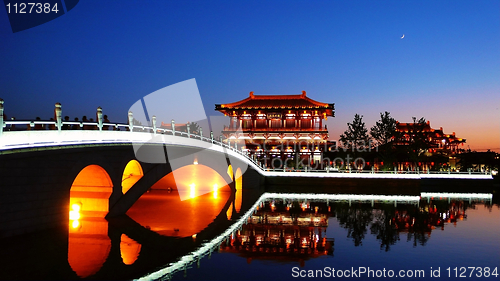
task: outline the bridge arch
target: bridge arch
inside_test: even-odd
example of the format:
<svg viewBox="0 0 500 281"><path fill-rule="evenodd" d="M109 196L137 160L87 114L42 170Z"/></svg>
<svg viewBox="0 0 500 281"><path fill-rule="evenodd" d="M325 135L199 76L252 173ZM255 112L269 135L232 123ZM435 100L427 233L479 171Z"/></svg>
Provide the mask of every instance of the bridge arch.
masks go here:
<svg viewBox="0 0 500 281"><path fill-rule="evenodd" d="M127 164L124 169L122 179L122 193L125 194L139 179L143 177L144 173L141 165L137 160L133 159L127 163Z"/></svg>
<svg viewBox="0 0 500 281"><path fill-rule="evenodd" d="M234 181L234 177L233 168L231 164L228 165L227 173L232 181L233 179Z"/></svg>
<svg viewBox="0 0 500 281"><path fill-rule="evenodd" d="M98 165L92 164L82 169L75 178L70 189L70 210L74 211L78 211L86 216L93 217L104 217L109 210L109 198L113 190L113 184L111 178L104 168Z"/></svg>

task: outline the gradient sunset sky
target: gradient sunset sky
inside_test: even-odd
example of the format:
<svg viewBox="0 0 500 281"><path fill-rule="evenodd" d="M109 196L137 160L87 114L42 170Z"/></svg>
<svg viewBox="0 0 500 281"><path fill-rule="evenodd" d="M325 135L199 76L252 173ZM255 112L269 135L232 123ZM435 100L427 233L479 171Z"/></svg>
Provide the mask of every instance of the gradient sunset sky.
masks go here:
<svg viewBox="0 0 500 281"><path fill-rule="evenodd" d="M430 120L431 126L467 139L466 147L480 151L488 149L500 151L500 1L198 1L174 1L84 0L66 14L52 21L24 31L12 33L5 9L0 9L0 98L5 99L5 113L18 119L51 118L55 101L63 103L63 114L71 117L94 116L97 106L101 106L112 122L126 122L127 112L131 105L144 96L164 87L192 78L196 79L207 115L221 115L214 111L214 104L229 103L246 98L251 90L256 94L300 94L304 89L310 98L323 102L335 103L337 117L328 119L330 139L338 139L356 113L363 114L367 127L372 127L382 111L389 111L399 122L411 122L413 116ZM189 103L180 96L176 100L166 101L189 109Z"/></svg>

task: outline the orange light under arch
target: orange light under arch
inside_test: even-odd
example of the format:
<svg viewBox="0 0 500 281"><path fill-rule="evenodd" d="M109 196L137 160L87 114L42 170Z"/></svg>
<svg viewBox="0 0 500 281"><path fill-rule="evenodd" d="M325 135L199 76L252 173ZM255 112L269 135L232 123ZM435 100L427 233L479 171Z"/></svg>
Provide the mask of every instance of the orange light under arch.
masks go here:
<svg viewBox="0 0 500 281"><path fill-rule="evenodd" d="M112 182L107 172L101 167L97 165L90 165L82 169L74 180L70 190L70 215L68 247L68 262L73 271L80 277L83 278L90 276L98 272L107 258L109 254L111 246L111 241L107 234L108 232L108 224L104 217L107 213L109 208L109 197L112 191Z"/></svg>
<svg viewBox="0 0 500 281"><path fill-rule="evenodd" d="M150 191L143 194L131 208L127 211L127 215L135 221L151 230L165 236L188 237L198 233L209 225L220 213L230 197L232 192L223 176L212 168L199 163L196 165L192 164L181 167L173 171L161 179L152 186Z"/></svg>
<svg viewBox="0 0 500 281"><path fill-rule="evenodd" d="M231 179L232 180L234 180L234 175L232 165L229 165L227 171L227 173Z"/></svg>
<svg viewBox="0 0 500 281"><path fill-rule="evenodd" d="M107 172L101 167L97 165L90 165L82 169L75 179L70 190L70 207L76 204L80 205L79 210L83 217L104 217L109 210L109 197L112 192L112 182Z"/></svg>
<svg viewBox="0 0 500 281"><path fill-rule="evenodd" d="M137 160L132 160L130 161L129 161L124 170L122 178L122 193L125 194L137 181L143 177L143 170L140 164Z"/></svg>

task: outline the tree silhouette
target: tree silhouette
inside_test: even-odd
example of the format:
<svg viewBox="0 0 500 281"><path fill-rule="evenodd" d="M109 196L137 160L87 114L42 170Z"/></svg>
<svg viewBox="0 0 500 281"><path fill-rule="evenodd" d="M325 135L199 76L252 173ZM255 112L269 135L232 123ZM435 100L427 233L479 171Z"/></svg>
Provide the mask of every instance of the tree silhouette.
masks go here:
<svg viewBox="0 0 500 281"><path fill-rule="evenodd" d="M365 124L362 120L363 116L356 113L354 119L352 123L347 123L348 128L340 137L340 141L342 142L343 146L354 151L361 152L366 150L369 146L370 142L370 136L368 135L368 131Z"/></svg>
<svg viewBox="0 0 500 281"><path fill-rule="evenodd" d="M370 130L370 134L378 146L384 146L390 143L394 139L396 132L396 120L390 116L390 112L385 111L385 113L380 113L380 120L376 122L376 123Z"/></svg>
<svg viewBox="0 0 500 281"><path fill-rule="evenodd" d="M379 156L384 163L384 168L392 169L393 163L396 159L395 150L392 144L393 140L399 139L399 133L396 129L396 125L397 121L390 116L390 112L385 111L385 113L380 113L380 119L370 130L370 134L375 142Z"/></svg>
<svg viewBox="0 0 500 281"><path fill-rule="evenodd" d="M362 241L365 237L367 230L368 226L372 220L372 208L362 205L358 205L350 207L342 203L337 210L337 218L341 227L347 229L348 233L347 237L352 238L355 246L359 246L362 245Z"/></svg>
<svg viewBox="0 0 500 281"><path fill-rule="evenodd" d="M200 125L195 122L190 122L192 123L188 123L187 126L189 126L190 132L192 134L199 134L200 130Z"/></svg>
<svg viewBox="0 0 500 281"><path fill-rule="evenodd" d="M396 244L400 239L398 230L392 222L392 220L394 217L394 208L390 208L385 210L379 210L374 213L374 220L371 225L370 228L372 234L376 235L376 237L381 243L380 248L385 250L386 252L390 250L390 246Z"/></svg>

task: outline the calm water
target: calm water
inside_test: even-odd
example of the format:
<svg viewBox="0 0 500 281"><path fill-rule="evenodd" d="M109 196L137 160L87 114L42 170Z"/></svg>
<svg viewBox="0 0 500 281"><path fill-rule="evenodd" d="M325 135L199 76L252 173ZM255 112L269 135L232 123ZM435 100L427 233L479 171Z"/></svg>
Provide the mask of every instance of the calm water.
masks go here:
<svg viewBox="0 0 500 281"><path fill-rule="evenodd" d="M357 280L388 279L393 273L395 277L401 273L414 277L397 279L429 280L433 270L433 279L457 280L467 278L471 280L500 280L500 235L500 207L481 200L440 199L427 199L405 204L352 202L348 203L314 200L275 199L262 202L242 228L221 244L219 252L202 259L198 268L195 264L183 272L174 274L173 280L288 280L311 274L317 277L332 278L332 269L336 270L336 278L345 274L358 276ZM482 277L486 271L490 271L489 278Z"/></svg>
<svg viewBox="0 0 500 281"><path fill-rule="evenodd" d="M489 199L452 198L410 197L388 198L372 198L361 196L316 196L279 194L262 196L258 191L239 190L234 195L228 187L181 202L176 191L154 190L144 195L129 211L126 216L109 221L99 218L85 218L65 224L64 228L0 241L2 250L0 279L118 279L155 278L178 280L290 280L311 274L317 277L331 278L333 268L338 279L339 274L359 276L357 280L387 280L391 274L398 275L403 273L415 277L397 279L430 280L432 269L436 279L459 280L461 274L471 280L500 280L500 236L500 206ZM480 270L489 272L489 277L478 278Z"/></svg>

